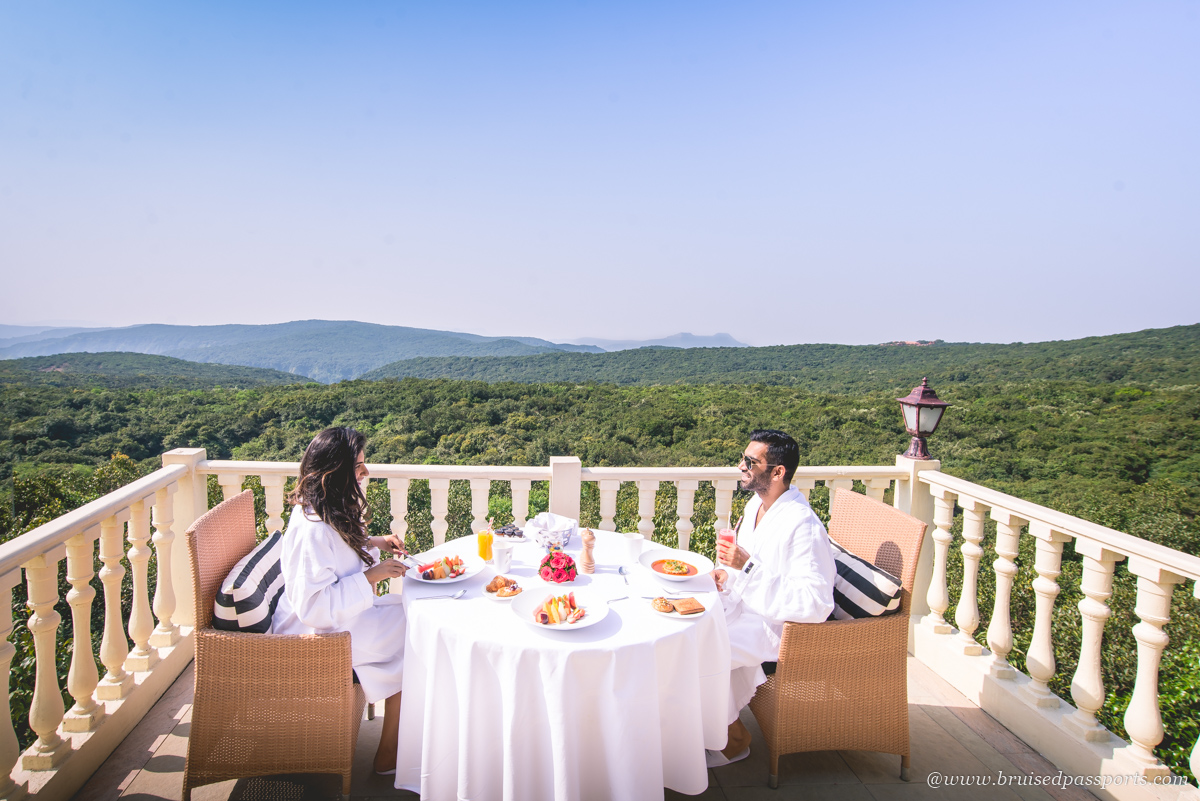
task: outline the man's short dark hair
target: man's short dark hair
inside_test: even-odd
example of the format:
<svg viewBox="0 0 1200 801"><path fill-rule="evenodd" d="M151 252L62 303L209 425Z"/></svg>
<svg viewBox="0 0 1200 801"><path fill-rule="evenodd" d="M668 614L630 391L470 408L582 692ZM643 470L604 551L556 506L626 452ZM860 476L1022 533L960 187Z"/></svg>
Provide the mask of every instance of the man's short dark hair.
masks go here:
<svg viewBox="0 0 1200 801"><path fill-rule="evenodd" d="M799 447L795 440L789 435L783 431L766 429L752 431L749 441L762 443L767 446L767 456L769 464L777 464L785 467L784 484L789 487L799 463Z"/></svg>

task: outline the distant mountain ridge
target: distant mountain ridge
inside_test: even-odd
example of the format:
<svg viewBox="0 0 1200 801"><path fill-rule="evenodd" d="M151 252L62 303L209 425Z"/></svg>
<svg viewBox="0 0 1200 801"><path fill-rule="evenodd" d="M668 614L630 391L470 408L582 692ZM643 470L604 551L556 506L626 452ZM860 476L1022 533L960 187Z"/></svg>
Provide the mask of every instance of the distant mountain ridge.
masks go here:
<svg viewBox="0 0 1200 801"><path fill-rule="evenodd" d="M472 334L347 321L308 320L268 325L187 326L152 324L97 330L66 329L66 335L54 336L54 330L0 341L0 360L76 352L124 352L162 355L195 362L248 366L284 371L328 383L353 378L384 364L414 357L458 356L463 357L532 355L549 352L601 352L594 346L555 343L531 337L489 337Z"/></svg>
<svg viewBox="0 0 1200 801"><path fill-rule="evenodd" d="M389 364L362 375L367 380L408 377L531 383L698 384L755 384L788 386L833 393L886 391L906 393L926 375L932 386L1037 380L1047 380L1167 386L1200 384L1200 324L1073 340L1015 344L937 343L922 347L816 344L764 347L692 349L649 348L597 354L549 353L531 356L480 358L418 358Z"/></svg>
<svg viewBox="0 0 1200 801"><path fill-rule="evenodd" d="M705 336L683 332L671 336L648 340L611 340L591 338L576 339L577 343L583 345L593 345L609 352L650 347L683 348L738 347L748 347L745 343L739 342L727 333L719 333Z"/></svg>

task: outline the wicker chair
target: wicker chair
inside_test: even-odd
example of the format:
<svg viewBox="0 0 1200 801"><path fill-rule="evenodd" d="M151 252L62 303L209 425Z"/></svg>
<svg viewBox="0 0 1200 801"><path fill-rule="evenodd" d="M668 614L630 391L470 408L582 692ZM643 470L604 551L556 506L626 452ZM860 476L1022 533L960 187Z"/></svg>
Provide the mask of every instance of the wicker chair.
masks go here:
<svg viewBox="0 0 1200 801"><path fill-rule="evenodd" d="M831 505L830 536L848 550L903 579L901 610L889 616L812 624L785 623L777 670L758 690L750 705L770 750L770 787L778 788L779 758L783 754L832 750L870 750L901 755L901 779L909 780L909 731L907 685L907 655L910 596L926 524L891 507L848 490L838 490Z"/></svg>
<svg viewBox="0 0 1200 801"><path fill-rule="evenodd" d="M349 794L353 759L365 703L362 687L352 682L350 633L304 636L217 631L211 625L215 592L232 567L257 544L252 492L245 491L201 516L186 532L191 557L195 603L195 687L182 798L190 801L192 788L231 779L283 774L340 774L343 794Z"/></svg>

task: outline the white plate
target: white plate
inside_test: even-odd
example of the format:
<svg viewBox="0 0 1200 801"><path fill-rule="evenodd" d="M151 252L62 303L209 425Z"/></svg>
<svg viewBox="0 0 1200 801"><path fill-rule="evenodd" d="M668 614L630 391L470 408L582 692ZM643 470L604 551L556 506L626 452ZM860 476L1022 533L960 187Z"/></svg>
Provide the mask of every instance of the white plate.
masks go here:
<svg viewBox="0 0 1200 801"><path fill-rule="evenodd" d="M515 595L507 596L500 596L495 592L491 592L486 589L484 590L485 596L494 601L501 602L510 602L530 591L529 588L523 585L518 580L517 585L521 588L521 592ZM506 578L512 578L510 575Z"/></svg>
<svg viewBox="0 0 1200 801"><path fill-rule="evenodd" d="M523 591L509 607L517 617L536 629L552 631L575 630L592 626L604 619L609 611L609 605L604 598L596 594L584 591L575 591L568 585L553 585L563 590L557 591L552 588L540 587ZM534 621L533 614L535 609L539 609L548 597L567 594L573 591L575 592L577 606L583 607L586 611L585 616L575 623L562 623L551 625L544 625Z"/></svg>
<svg viewBox="0 0 1200 801"><path fill-rule="evenodd" d="M650 611L657 615L678 620L697 619L701 618L708 612L707 608L699 612L688 615L682 615L675 611L669 612L661 612L653 607L652 600L645 601L649 607ZM667 600L674 600L668 597Z"/></svg>
<svg viewBox="0 0 1200 801"><path fill-rule="evenodd" d="M673 549L654 548L648 551L643 552L639 558L640 564L658 578L674 581L683 581L711 572L714 568L713 563L701 554ZM681 561L689 564L697 569L697 573L686 576L676 576L663 573L653 570L652 564L662 559L671 559Z"/></svg>
<svg viewBox="0 0 1200 801"><path fill-rule="evenodd" d="M450 554L442 556L449 557L457 556L463 561L465 572L453 578L426 580L414 569L410 569L405 573L405 577L420 583L437 584L455 583L473 577L483 569L485 563L475 555ZM427 556L417 555L413 557L419 565L433 560Z"/></svg>

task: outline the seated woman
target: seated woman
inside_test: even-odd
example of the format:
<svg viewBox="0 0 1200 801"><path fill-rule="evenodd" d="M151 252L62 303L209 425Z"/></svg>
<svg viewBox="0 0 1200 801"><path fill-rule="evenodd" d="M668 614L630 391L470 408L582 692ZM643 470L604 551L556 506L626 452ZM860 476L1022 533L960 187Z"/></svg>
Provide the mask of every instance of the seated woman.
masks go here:
<svg viewBox="0 0 1200 801"><path fill-rule="evenodd" d="M364 462L364 435L349 428L330 428L319 433L307 448L301 462L299 481L288 499L294 506L283 540L282 570L285 585L271 629L280 634L351 632L352 667L369 703L386 699L382 733L373 766L378 773L394 773L396 761L406 618L401 604L388 603L375 595L375 586L383 579L402 577L406 568L396 559L379 561L379 548L396 555L405 553L403 544L395 535L368 537L364 516L367 500L360 483L369 475Z"/></svg>

